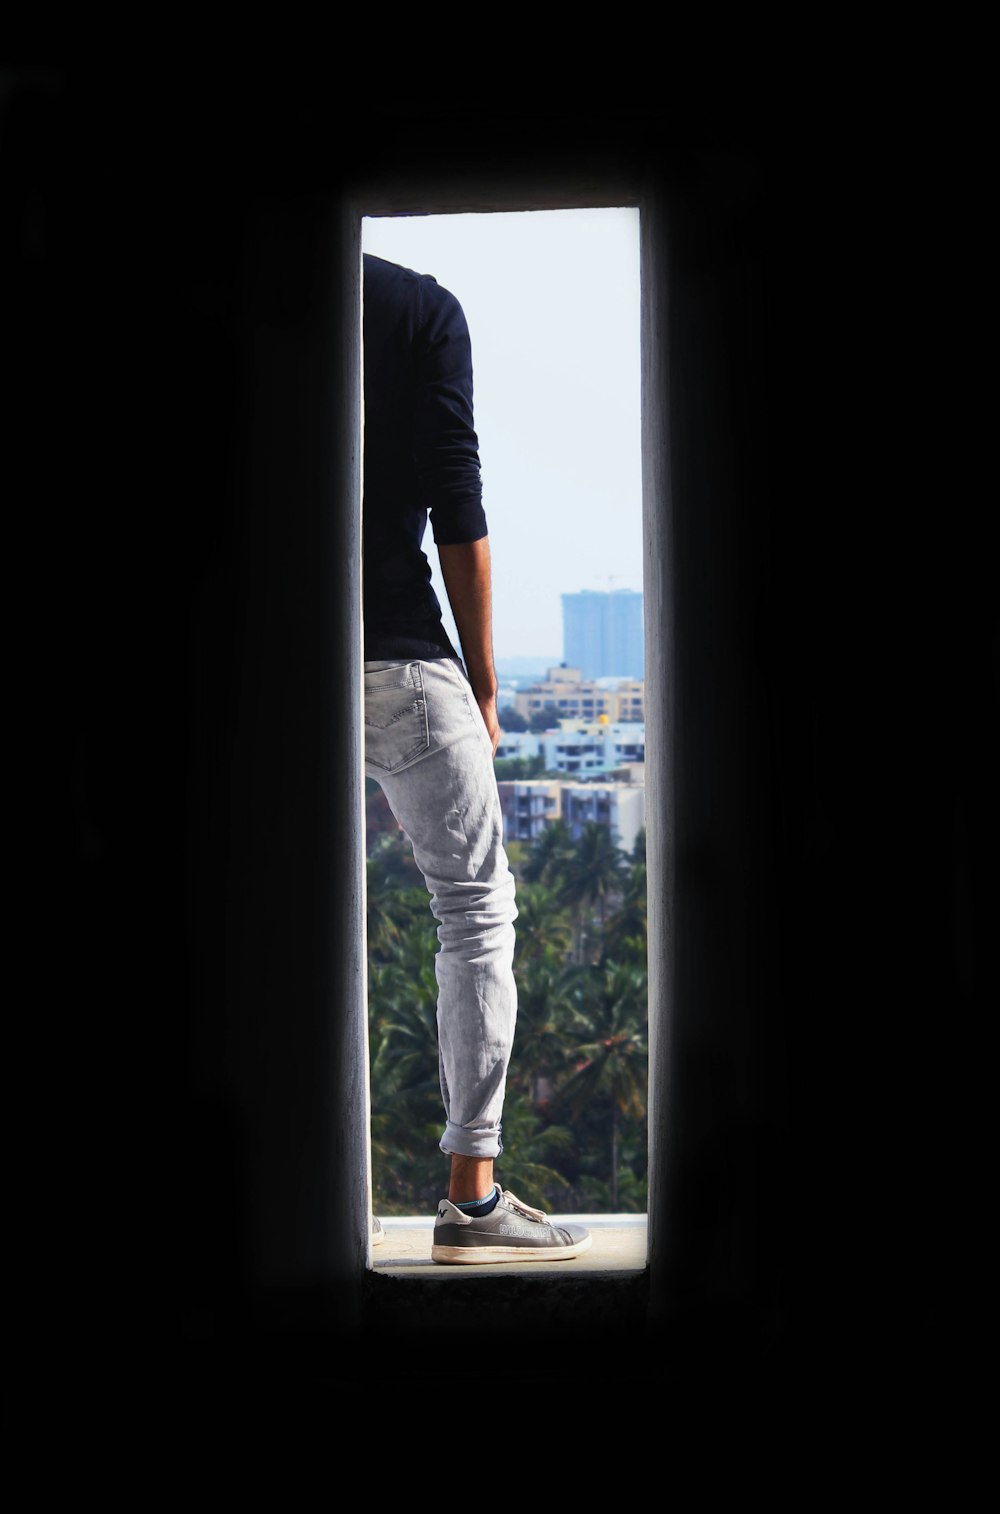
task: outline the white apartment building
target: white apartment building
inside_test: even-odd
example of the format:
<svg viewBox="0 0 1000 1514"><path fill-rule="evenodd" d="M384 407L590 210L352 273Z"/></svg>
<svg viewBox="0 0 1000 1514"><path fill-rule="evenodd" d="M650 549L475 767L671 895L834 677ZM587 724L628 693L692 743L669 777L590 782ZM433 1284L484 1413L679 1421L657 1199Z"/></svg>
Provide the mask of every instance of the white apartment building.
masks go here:
<svg viewBox="0 0 1000 1514"><path fill-rule="evenodd" d="M533 841L549 823L561 815L561 783L553 780L499 780L498 786L503 817L503 832L505 841Z"/></svg>
<svg viewBox="0 0 1000 1514"><path fill-rule="evenodd" d="M497 759L542 755L545 770L563 773L599 773L645 762L644 723L610 723L563 720L553 730L542 733L504 733L496 754Z"/></svg>
<svg viewBox="0 0 1000 1514"><path fill-rule="evenodd" d="M629 852L634 848L639 831L645 824L645 785L627 784L564 784L562 786L562 802L561 817L574 837L578 839L584 825L595 822L609 827L613 839L618 846Z"/></svg>
<svg viewBox="0 0 1000 1514"><path fill-rule="evenodd" d="M609 829L616 844L628 852L633 849L638 833L645 823L645 791L642 783L566 783L560 780L500 780L498 786L503 817L504 842L533 842L553 820L562 819L576 839L586 823L599 823Z"/></svg>

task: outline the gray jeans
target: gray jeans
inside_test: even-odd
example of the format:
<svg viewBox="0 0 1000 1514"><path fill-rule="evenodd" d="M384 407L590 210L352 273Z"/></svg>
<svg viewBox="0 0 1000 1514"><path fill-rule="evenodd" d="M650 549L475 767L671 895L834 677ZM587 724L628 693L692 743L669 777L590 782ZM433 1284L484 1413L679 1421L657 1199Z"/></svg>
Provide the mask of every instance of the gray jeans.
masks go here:
<svg viewBox="0 0 1000 1514"><path fill-rule="evenodd" d="M446 1122L439 1148L445 1153L490 1159L502 1153L501 1118L518 1003L513 972L515 887L502 842L502 819L489 737L461 662L448 658L437 661L365 662L365 772L381 785L391 810L412 845L414 858L424 877L438 926L439 949L436 959L439 1072Z"/></svg>

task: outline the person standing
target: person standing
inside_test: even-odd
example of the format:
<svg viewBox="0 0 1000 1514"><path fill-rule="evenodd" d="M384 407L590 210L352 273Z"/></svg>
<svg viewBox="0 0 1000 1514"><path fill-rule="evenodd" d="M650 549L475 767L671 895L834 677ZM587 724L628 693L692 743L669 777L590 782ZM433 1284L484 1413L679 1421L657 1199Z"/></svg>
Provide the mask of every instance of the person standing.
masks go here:
<svg viewBox="0 0 1000 1514"><path fill-rule="evenodd" d="M436 960L439 1071L445 1118L439 1149L449 1158L448 1193L438 1204L431 1254L434 1262L466 1264L572 1258L589 1249L592 1237L583 1226L557 1224L494 1182L494 1162L502 1152L502 1114L518 1006L513 970L515 885L503 845L502 819L493 761L501 737L492 638L491 560L474 415L471 341L462 305L436 279L365 253L363 262L364 407L363 564L365 773L379 783L425 880L440 942ZM422 541L429 521L461 648L448 637ZM376 1219L373 1241L385 1235Z"/></svg>

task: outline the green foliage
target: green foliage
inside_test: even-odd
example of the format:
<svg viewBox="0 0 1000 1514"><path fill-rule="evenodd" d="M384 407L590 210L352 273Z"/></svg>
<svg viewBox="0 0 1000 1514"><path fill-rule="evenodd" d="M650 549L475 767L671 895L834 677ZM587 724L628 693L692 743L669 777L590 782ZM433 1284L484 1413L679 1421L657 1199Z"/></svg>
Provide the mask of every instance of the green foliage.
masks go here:
<svg viewBox="0 0 1000 1514"><path fill-rule="evenodd" d="M544 755L539 753L529 757L520 757L497 759L494 763L495 775L498 781L507 780L522 781L542 776L544 769Z"/></svg>
<svg viewBox="0 0 1000 1514"><path fill-rule="evenodd" d="M607 920L604 936L604 951L620 961L645 962L647 937L647 890L645 861L634 863L624 871L617 907Z"/></svg>
<svg viewBox="0 0 1000 1514"><path fill-rule="evenodd" d="M597 963L604 951L604 938L609 912L614 909L621 896L624 877L625 855L615 844L608 827L595 822L587 822L560 863L560 897L573 911L576 924L577 962Z"/></svg>
<svg viewBox="0 0 1000 1514"><path fill-rule="evenodd" d="M645 1212L647 1192L647 1028L645 836L642 832L630 857L620 852L605 827L589 826L576 841L562 821L549 824L536 841L509 848L517 880L515 976L518 988L518 1019L504 1111L503 1152L497 1163L497 1179L531 1203L562 1212ZM368 859L369 1024L372 1104L371 1134L375 1206L380 1214L431 1214L447 1184L448 1162L438 1145L443 1127L436 1035L436 926L422 879L402 833L379 835Z"/></svg>
<svg viewBox="0 0 1000 1514"><path fill-rule="evenodd" d="M560 886L567 868L572 861L574 854L572 838L568 827L563 820L552 820L532 844L523 866L523 875L526 881L543 883L552 888Z"/></svg>
<svg viewBox="0 0 1000 1514"><path fill-rule="evenodd" d="M517 911L515 969L531 960L536 961L553 952L562 960L568 960L573 940L572 920L557 891L542 882L519 881L516 894Z"/></svg>

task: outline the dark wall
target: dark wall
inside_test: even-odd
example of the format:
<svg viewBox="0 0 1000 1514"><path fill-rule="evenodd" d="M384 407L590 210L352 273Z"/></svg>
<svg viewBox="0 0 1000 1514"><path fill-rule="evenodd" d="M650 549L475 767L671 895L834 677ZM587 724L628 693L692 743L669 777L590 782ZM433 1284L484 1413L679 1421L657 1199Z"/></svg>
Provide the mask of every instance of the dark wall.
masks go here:
<svg viewBox="0 0 1000 1514"><path fill-rule="evenodd" d="M964 1052L997 989L989 919L997 808L989 773L996 760L996 607L980 557L986 527L973 480L947 444L953 356L939 345L942 251L953 223L946 215L913 221L913 180L941 184L935 157L885 173L876 133L772 141L767 147L658 158L659 300L666 337L666 574L662 628L674 679L666 699L672 754L665 796L674 848L664 862L671 882L666 1085L660 1089L664 1185L652 1219L667 1256L653 1289L685 1339L727 1342L766 1338L768 1320L804 1372L830 1359L916 1380L954 1330L945 1263L961 1214L964 1115L953 1106Z"/></svg>
<svg viewBox="0 0 1000 1514"><path fill-rule="evenodd" d="M184 1368L218 1329L266 1319L277 1288L280 1332L302 1321L350 1332L356 1260L338 1239L352 1222L336 1166L357 1139L348 1109L327 1120L344 1050L322 1009L346 982L325 912L350 908L336 864L352 776L334 728L346 608L326 595L343 525L323 509L340 444L320 412L342 410L344 323L334 271L345 254L337 207L366 184L406 202L406 176L495 204L523 183L569 202L611 180L644 196L666 256L656 271L665 325L670 546L662 624L672 655L670 833L659 865L676 890L663 970L671 998L651 1286L667 1339L745 1362L802 1360L859 1334L873 1292L896 1322L910 1283L898 1239L919 1245L915 1190L948 1204L932 1109L952 1078L954 1044L976 1036L991 981L981 883L995 832L995 625L968 499L924 501L930 462L915 476L891 378L906 323L887 282L893 206L871 196L864 158L841 144L678 145L657 112L475 117L474 151L460 151L454 114L407 134L403 158L392 118L364 134L309 90L165 86L46 70L10 72L2 85L8 558L15 591L12 809L18 821L17 932L27 967L11 1016L12 1136L25 1371L42 1341ZM285 489L311 508L282 510ZM313 1288L343 1270L343 1290Z"/></svg>
<svg viewBox="0 0 1000 1514"><path fill-rule="evenodd" d="M32 939L27 992L14 1017L12 1136L23 1154L15 1178L26 1361L57 1352L167 1377L219 1340L235 1365L250 1334L344 1332L356 1324L365 1245L355 1214L365 1135L348 1016L329 1013L359 994L361 785L350 651L358 638L348 486L358 455L348 372L359 313L341 298L356 250L340 203L343 162L335 147L318 174L282 104L275 122L215 88L42 71L6 78L3 107L6 492L18 581L18 774L11 800L25 827L21 899Z"/></svg>

